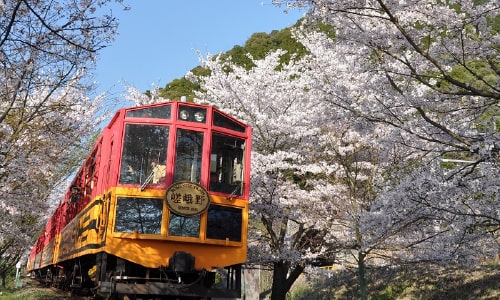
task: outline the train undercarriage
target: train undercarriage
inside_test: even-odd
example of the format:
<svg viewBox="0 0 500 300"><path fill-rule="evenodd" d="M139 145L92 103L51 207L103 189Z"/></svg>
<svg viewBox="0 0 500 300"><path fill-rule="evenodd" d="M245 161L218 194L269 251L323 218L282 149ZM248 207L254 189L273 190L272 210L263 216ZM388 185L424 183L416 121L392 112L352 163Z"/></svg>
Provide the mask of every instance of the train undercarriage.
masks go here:
<svg viewBox="0 0 500 300"><path fill-rule="evenodd" d="M34 271L33 275L46 284L81 296L91 296L95 299L144 299L186 299L241 298L241 265L235 265L216 271L194 270L194 258L189 253L177 252L170 260L169 267L147 268L103 252L95 255L87 255L55 265Z"/></svg>

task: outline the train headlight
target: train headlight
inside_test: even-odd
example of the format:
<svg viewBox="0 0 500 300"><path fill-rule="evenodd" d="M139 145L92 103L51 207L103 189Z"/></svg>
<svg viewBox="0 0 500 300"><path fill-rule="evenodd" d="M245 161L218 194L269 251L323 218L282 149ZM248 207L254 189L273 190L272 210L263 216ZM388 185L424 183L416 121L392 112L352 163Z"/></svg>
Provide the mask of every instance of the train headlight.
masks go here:
<svg viewBox="0 0 500 300"><path fill-rule="evenodd" d="M179 117L183 120L188 120L189 116L189 112L186 110L181 110L179 114Z"/></svg>
<svg viewBox="0 0 500 300"><path fill-rule="evenodd" d="M197 122L201 122L204 121L205 117L205 114L201 111L199 111L195 113L194 116L194 117Z"/></svg>

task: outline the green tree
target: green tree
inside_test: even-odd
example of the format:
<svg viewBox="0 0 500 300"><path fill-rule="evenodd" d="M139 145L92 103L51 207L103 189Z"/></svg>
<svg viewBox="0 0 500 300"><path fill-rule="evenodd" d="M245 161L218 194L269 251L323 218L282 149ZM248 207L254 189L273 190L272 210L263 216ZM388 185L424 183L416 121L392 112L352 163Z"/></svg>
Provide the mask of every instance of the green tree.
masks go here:
<svg viewBox="0 0 500 300"><path fill-rule="evenodd" d="M248 55L256 59L262 59L270 52L281 48L287 52L280 57L281 63L288 63L292 56L301 57L307 53L306 48L292 36L292 28L299 27L300 21L298 21L296 25L292 27L279 30L274 30L269 34L263 32L255 33L247 40L243 46L236 45L228 51L221 54L222 60L230 60L238 66L244 66L247 70L255 66ZM200 85L192 82L184 78L175 79L163 87L159 89L159 96L166 99L177 100L182 96L186 96L189 101L194 100L194 91L200 91ZM196 76L210 76L210 71L200 66L198 66L189 71ZM150 90L145 93L150 95Z"/></svg>

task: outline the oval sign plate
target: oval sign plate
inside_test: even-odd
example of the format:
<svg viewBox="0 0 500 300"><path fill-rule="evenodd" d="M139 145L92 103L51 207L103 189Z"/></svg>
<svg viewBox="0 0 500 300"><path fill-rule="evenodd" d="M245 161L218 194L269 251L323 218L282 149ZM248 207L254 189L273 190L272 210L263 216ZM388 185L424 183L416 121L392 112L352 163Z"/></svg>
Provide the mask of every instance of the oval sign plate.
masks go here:
<svg viewBox="0 0 500 300"><path fill-rule="evenodd" d="M205 188L198 184L191 182L176 182L169 187L166 192L166 201L170 210L176 214L187 217L199 215L208 209L210 202L210 196Z"/></svg>

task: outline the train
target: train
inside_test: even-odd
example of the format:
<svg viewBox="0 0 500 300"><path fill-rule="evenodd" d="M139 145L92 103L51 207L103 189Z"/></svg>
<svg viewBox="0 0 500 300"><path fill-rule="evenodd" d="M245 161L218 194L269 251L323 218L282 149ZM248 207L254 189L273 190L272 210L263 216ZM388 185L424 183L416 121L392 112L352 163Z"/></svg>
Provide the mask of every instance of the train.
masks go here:
<svg viewBox="0 0 500 300"><path fill-rule="evenodd" d="M120 109L101 131L88 155L74 177L32 248L27 261L27 272L53 286L82 294L88 294L97 299L188 299L241 298L242 265L247 261L247 243L250 179L251 127L225 113L213 106L182 101L169 101Z"/></svg>

